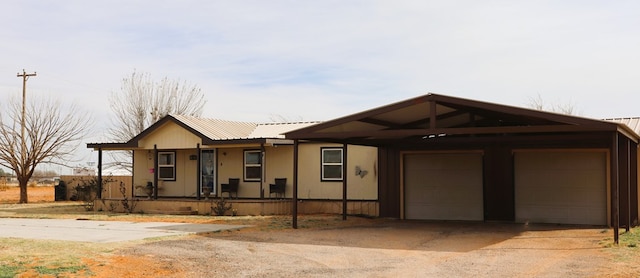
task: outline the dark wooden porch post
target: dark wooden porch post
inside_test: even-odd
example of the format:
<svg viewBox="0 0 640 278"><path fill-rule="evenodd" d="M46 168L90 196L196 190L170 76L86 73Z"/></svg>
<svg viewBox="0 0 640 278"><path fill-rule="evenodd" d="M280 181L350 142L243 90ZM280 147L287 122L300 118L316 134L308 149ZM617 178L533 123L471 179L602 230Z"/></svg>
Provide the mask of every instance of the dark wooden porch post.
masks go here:
<svg viewBox="0 0 640 278"><path fill-rule="evenodd" d="M297 217L298 187L298 155L299 143L298 139L294 139L293 162L293 180L292 213L292 228L297 229Z"/></svg>
<svg viewBox="0 0 640 278"><path fill-rule="evenodd" d="M98 148L98 178L97 176L98 188L97 197L98 199L102 199L103 184L102 173L102 148Z"/></svg>
<svg viewBox="0 0 640 278"><path fill-rule="evenodd" d="M617 130L612 137L612 142L610 155L611 167L611 211L612 223L614 235L614 243L617 244L619 243L619 183L618 146L618 135Z"/></svg>
<svg viewBox="0 0 640 278"><path fill-rule="evenodd" d="M348 159L347 153L348 145L345 143L343 143L343 167L342 171L343 175L343 195L342 204L343 210L342 215L342 219L345 220L347 219L347 166L347 157Z"/></svg>
<svg viewBox="0 0 640 278"><path fill-rule="evenodd" d="M157 200L158 196L158 152L157 145L154 144L154 191L153 195L155 200Z"/></svg>
<svg viewBox="0 0 640 278"><path fill-rule="evenodd" d="M197 172L197 184L196 188L197 194L197 200L201 199L201 192L203 187L202 182L202 173L201 154L201 150L200 145L201 144L197 143Z"/></svg>
<svg viewBox="0 0 640 278"><path fill-rule="evenodd" d="M261 155L260 156L262 168L261 166L260 192L260 199L264 199L265 182L266 176L267 171L266 170L267 165L266 164L266 151L264 143L260 144Z"/></svg>

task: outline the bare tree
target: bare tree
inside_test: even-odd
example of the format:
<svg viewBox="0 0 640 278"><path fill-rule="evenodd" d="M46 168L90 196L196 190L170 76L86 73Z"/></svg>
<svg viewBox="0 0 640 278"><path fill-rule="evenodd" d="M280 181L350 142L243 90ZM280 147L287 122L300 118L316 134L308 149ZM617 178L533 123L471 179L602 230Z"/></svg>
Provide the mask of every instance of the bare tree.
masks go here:
<svg viewBox="0 0 640 278"><path fill-rule="evenodd" d="M536 110L540 110L541 111L546 110L546 106L540 94L537 94L536 97L529 97L529 101L527 105L529 107Z"/></svg>
<svg viewBox="0 0 640 278"><path fill-rule="evenodd" d="M35 169L32 176L34 178L50 178L58 176L58 173L54 171L50 170L43 170Z"/></svg>
<svg viewBox="0 0 640 278"><path fill-rule="evenodd" d="M20 187L20 203L28 203L27 185L32 176L37 165L44 162L61 165L65 165L65 160L71 155L87 132L90 120L88 115L80 113L74 105L70 106L67 113L63 113L58 102L45 98L36 98L28 102L25 115L25 135L22 139L21 132L22 101L12 97L0 115L0 164L14 171ZM25 148L21 148L24 141Z"/></svg>
<svg viewBox="0 0 640 278"><path fill-rule="evenodd" d="M200 88L180 80L172 80L166 77L157 82L153 81L149 73L140 73L135 71L123 78L120 91L112 93L109 100L111 109L114 114L108 136L113 140L121 142L126 142L163 117L169 114L176 114L194 116L200 116L206 102ZM113 152L111 158L124 168L130 170L131 164L131 155L129 151L125 154Z"/></svg>
<svg viewBox="0 0 640 278"><path fill-rule="evenodd" d="M536 110L553 112L558 113L569 115L573 115L577 114L575 110L575 106L571 103L558 103L551 105L546 104L540 94L537 94L536 97L530 97L527 106Z"/></svg>

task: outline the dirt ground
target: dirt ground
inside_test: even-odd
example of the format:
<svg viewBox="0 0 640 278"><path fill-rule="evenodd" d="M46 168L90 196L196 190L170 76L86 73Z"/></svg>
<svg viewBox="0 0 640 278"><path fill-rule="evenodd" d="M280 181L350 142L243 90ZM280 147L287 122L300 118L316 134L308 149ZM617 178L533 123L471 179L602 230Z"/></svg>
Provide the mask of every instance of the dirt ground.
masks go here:
<svg viewBox="0 0 640 278"><path fill-rule="evenodd" d="M351 217L346 221L337 216L299 216L299 229L290 229L290 217L236 217L232 218L174 217L147 215L132 216L136 221L225 222L236 224L250 224L255 226L240 230L182 237L171 237L125 244L111 252L82 259L90 271L64 277L215 277L219 276L240 277L458 277L640 277L640 251L623 247L605 247L612 236L610 229L603 228L548 225L533 225L529 226L512 224L408 221ZM29 188L30 202L53 200L53 187L43 188ZM16 192L0 191L0 203L8 203ZM18 277L45 277L31 271ZM123 216L115 220L127 219Z"/></svg>
<svg viewBox="0 0 640 278"><path fill-rule="evenodd" d="M28 187L27 194L28 192L28 200L30 203L51 202L55 201L55 194L53 186L37 186L33 187ZM12 186L0 186L0 204L18 203L19 199L19 188L14 185Z"/></svg>

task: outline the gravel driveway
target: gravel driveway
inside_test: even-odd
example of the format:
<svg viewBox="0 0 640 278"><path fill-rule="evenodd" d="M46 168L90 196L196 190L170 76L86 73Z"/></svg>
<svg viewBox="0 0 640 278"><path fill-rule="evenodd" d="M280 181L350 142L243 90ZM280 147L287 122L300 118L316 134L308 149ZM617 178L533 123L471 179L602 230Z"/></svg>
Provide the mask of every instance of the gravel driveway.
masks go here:
<svg viewBox="0 0 640 278"><path fill-rule="evenodd" d="M601 244L612 233L608 229L588 227L540 226L527 226L512 224L472 223L433 223L390 220L356 223L352 226L292 230L288 229L265 230L251 229L211 234L142 244L121 251L121 255L126 257L143 255L162 265L177 277L211 277L215 276L240 277L510 277L602 277L637 276L640 272L637 268L620 270L612 261L611 256Z"/></svg>

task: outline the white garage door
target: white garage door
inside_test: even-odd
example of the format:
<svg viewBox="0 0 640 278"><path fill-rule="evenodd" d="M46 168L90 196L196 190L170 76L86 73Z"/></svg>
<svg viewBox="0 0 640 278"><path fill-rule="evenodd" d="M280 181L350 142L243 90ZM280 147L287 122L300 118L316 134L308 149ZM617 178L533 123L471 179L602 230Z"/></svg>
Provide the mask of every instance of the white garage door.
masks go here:
<svg viewBox="0 0 640 278"><path fill-rule="evenodd" d="M426 154L404 154L404 179L405 219L454 220L483 220L483 199L482 154L478 153L470 153Z"/></svg>
<svg viewBox="0 0 640 278"><path fill-rule="evenodd" d="M516 222L558 223L565 224L582 224L605 225L607 220L606 211L606 153L597 151L572 152L566 151L549 151L545 152L515 152L515 207Z"/></svg>

